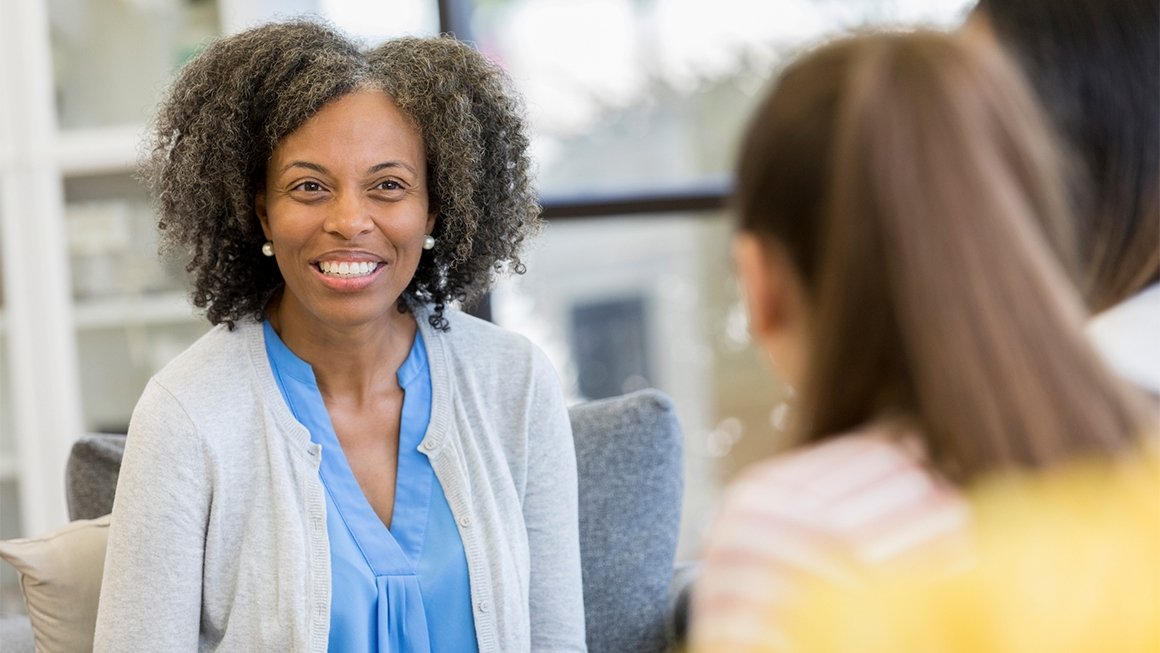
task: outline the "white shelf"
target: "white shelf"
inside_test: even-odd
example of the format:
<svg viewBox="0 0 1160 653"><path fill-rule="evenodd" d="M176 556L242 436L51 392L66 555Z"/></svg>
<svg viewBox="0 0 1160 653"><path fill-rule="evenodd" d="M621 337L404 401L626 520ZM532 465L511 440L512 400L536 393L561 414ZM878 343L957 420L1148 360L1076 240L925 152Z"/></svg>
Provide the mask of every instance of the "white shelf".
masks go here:
<svg viewBox="0 0 1160 653"><path fill-rule="evenodd" d="M75 305L74 320L77 329L86 330L121 328L127 326L173 324L193 321L198 319L193 307L183 293L168 293L163 295L119 297L106 299L77 301Z"/></svg>
<svg viewBox="0 0 1160 653"><path fill-rule="evenodd" d="M136 169L138 149L145 128L141 125L121 125L108 127L66 131L59 134L55 145L54 156L63 175L86 175L130 172Z"/></svg>

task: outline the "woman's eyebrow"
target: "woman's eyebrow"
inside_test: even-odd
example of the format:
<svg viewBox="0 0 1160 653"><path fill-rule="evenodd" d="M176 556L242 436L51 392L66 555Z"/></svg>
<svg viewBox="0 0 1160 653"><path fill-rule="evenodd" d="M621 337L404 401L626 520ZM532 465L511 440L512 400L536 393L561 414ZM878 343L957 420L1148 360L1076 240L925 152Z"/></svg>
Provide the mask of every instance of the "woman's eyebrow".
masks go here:
<svg viewBox="0 0 1160 653"><path fill-rule="evenodd" d="M402 168L408 171L412 174L417 174L416 170L410 165L402 161L393 160L377 164L368 169L367 174L373 174L385 169L396 168Z"/></svg>
<svg viewBox="0 0 1160 653"><path fill-rule="evenodd" d="M312 162L300 160L295 160L285 165L279 170L279 174L285 173L288 170L295 167L300 167L315 171L321 174L329 174L329 170L324 166Z"/></svg>
<svg viewBox="0 0 1160 653"><path fill-rule="evenodd" d="M288 163L279 170L279 175L295 167L305 168L325 175L331 173L325 166L308 161L300 160L296 160ZM384 162L372 166L366 171L368 175L376 173L386 169L401 168L408 171L412 174L417 174L415 169L410 165L402 161L393 160Z"/></svg>

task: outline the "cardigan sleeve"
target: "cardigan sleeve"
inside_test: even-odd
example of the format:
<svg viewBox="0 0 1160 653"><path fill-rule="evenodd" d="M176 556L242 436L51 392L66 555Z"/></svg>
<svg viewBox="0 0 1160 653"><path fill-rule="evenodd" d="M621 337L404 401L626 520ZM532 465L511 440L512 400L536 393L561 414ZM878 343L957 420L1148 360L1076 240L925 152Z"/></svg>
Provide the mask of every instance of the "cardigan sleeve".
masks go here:
<svg viewBox="0 0 1160 653"><path fill-rule="evenodd" d="M161 650L172 652L197 651L199 643L203 561L210 497L205 448L193 424L175 398L155 381L150 382L138 403L131 420L113 508L95 635L94 652Z"/></svg>
<svg viewBox="0 0 1160 653"><path fill-rule="evenodd" d="M530 554L529 596L531 624L531 648L533 652L586 652L579 542L577 480L575 452L570 422L559 378L545 356L537 350L536 354L529 428L527 483L523 508Z"/></svg>

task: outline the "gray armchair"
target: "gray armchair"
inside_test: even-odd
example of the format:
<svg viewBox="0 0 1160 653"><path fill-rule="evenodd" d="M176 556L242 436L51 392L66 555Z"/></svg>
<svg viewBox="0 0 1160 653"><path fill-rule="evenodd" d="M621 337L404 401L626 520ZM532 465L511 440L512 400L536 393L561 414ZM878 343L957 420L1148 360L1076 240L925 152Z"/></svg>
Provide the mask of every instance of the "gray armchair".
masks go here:
<svg viewBox="0 0 1160 653"><path fill-rule="evenodd" d="M658 390L644 390L617 397L578 404L569 408L577 454L582 569L588 645L590 653L660 653L671 648L674 604L669 588L681 589L683 574L673 574L682 499L683 467L681 431L671 401ZM72 447L66 473L66 493L70 519L92 519L110 513L124 446L125 435L86 434ZM26 618L0 619L0 651L32 651L31 631Z"/></svg>
<svg viewBox="0 0 1160 653"><path fill-rule="evenodd" d="M66 467L66 497L70 520L94 519L111 512L120 467L124 451L125 434L87 434L74 443Z"/></svg>
<svg viewBox="0 0 1160 653"><path fill-rule="evenodd" d="M643 390L621 396L579 404L570 409L578 471L580 538L587 638L589 653L659 653L670 648L674 623L670 585L678 591L684 586L680 576L673 575L683 493L683 455L681 430L671 400L657 390Z"/></svg>

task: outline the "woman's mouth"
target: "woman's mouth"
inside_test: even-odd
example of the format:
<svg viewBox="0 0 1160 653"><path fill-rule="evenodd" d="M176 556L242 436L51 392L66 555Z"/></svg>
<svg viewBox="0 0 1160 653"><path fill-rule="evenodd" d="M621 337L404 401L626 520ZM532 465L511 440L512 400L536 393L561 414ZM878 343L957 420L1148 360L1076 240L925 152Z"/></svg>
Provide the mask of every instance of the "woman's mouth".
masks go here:
<svg viewBox="0 0 1160 653"><path fill-rule="evenodd" d="M348 279L368 276L373 273L379 267L379 263L364 261L322 261L316 264L320 271L326 276L344 279Z"/></svg>

